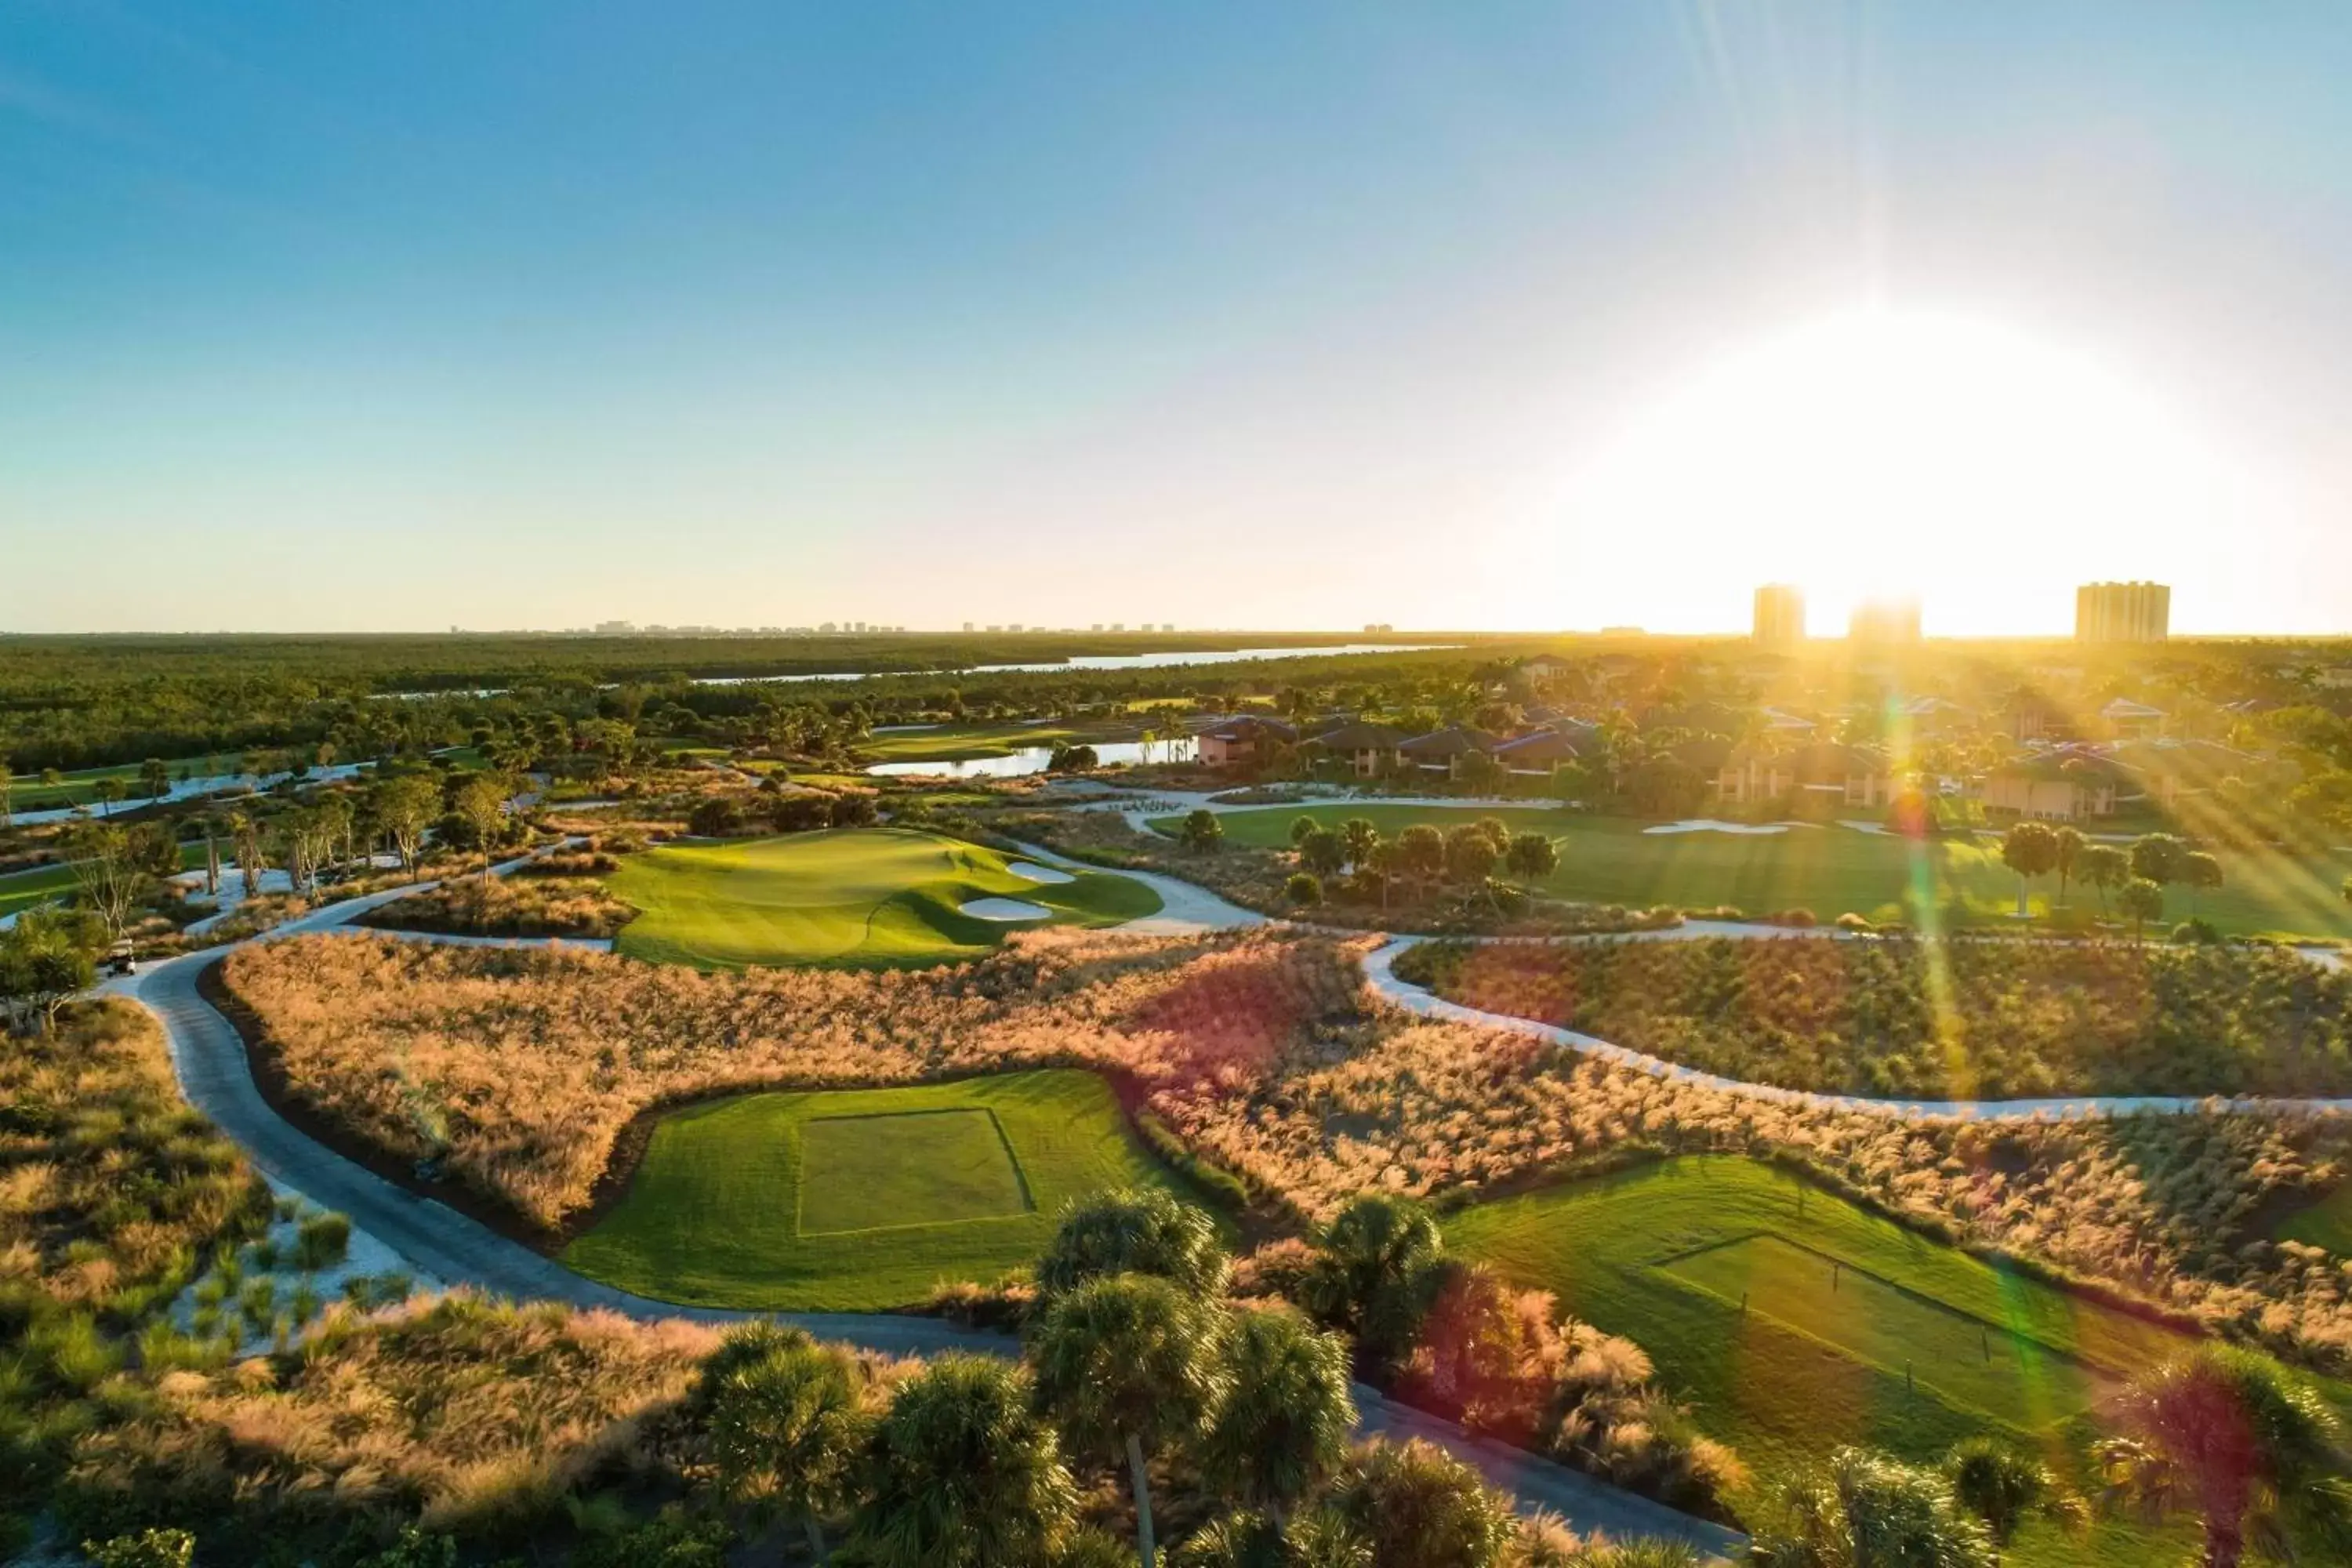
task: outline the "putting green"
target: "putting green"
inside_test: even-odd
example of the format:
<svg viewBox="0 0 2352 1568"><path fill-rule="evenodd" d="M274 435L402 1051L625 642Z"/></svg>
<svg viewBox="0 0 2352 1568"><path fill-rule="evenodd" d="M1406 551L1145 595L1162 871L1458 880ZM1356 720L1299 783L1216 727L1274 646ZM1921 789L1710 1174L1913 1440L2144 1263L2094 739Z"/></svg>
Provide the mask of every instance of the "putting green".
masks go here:
<svg viewBox="0 0 2352 1568"><path fill-rule="evenodd" d="M1766 1485L1852 1442L1929 1459L1963 1436L1989 1430L2032 1447L2087 1435L2093 1407L2118 1382L2178 1352L2188 1342L2166 1330L1928 1239L1763 1163L1732 1156L1687 1156L1469 1207L1444 1219L1447 1244L1528 1287L1552 1290L1571 1315L1634 1339L1654 1357L1662 1384L1690 1402L1702 1427L1735 1446ZM2085 1554L2060 1541L2013 1561L2147 1562L2131 1531L2102 1530L2115 1544Z"/></svg>
<svg viewBox="0 0 2352 1568"><path fill-rule="evenodd" d="M2005 923L2016 902L2017 879L2001 862L1994 838L1955 836L1921 844L1836 823L1791 826L1778 834L1653 833L1643 821L1545 808L1462 809L1367 804L1230 811L1219 818L1229 842L1286 848L1293 822L1303 815L1329 826L1362 816L1390 837L1418 824L1448 829L1493 815L1515 832L1539 832L1558 842L1559 867L1540 886L1552 896L1588 902L1706 908L1729 905L1751 914L1805 909L1825 921L1850 911L1875 920L1918 921L1920 904L1964 918ZM2217 849L2225 885L2197 899L2196 911L2226 932L2352 938L2352 910L2336 891L2352 861L2344 855L2307 859L2265 847ZM2182 920L2191 912L2189 894L2176 888L2168 894L2168 921ZM2032 907L2046 913L2057 887L2044 878L2032 887ZM2096 892L2075 886L2069 900L2075 909L2097 910ZM1181 818L1152 818L1151 827L1173 835ZM1857 807L1848 815L1865 822L1880 814Z"/></svg>
<svg viewBox="0 0 2352 1568"><path fill-rule="evenodd" d="M919 1303L940 1280L992 1280L1034 1259L1051 1235L1058 1210L1069 1199L1116 1185L1182 1185L1135 1141L1107 1084L1085 1070L1049 1069L904 1089L745 1095L679 1110L660 1121L625 1192L608 1214L565 1249L563 1262L585 1275L653 1298L688 1304L782 1310L874 1310Z"/></svg>
<svg viewBox="0 0 2352 1568"><path fill-rule="evenodd" d="M1055 922L1102 927L1153 914L1161 907L1157 893L1133 879L1105 872L1082 871L1065 883L1037 883L1014 874L998 852L936 833L876 826L714 844L663 847L629 858L608 880L614 893L643 912L619 934L619 951L642 959L706 967L819 963L866 966L922 965L980 956L999 946L1005 931ZM1034 921L989 920L961 912L964 903L984 898L1012 898L1050 911Z"/></svg>

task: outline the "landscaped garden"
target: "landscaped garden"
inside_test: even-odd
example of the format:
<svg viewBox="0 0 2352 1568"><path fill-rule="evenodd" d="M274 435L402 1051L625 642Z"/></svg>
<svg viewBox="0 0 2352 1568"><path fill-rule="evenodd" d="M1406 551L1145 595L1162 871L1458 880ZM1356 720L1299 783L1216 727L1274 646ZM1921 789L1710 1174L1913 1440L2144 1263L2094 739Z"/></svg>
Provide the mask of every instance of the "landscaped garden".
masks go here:
<svg viewBox="0 0 2352 1568"><path fill-rule="evenodd" d="M896 828L861 828L717 844L662 846L628 859L610 879L612 891L642 912L620 931L620 950L635 957L705 968L821 963L854 966L919 966L971 958L996 950L1009 929L1043 924L1110 925L1152 914L1160 907L1157 894L1133 879L1102 872L1063 873L939 834Z"/></svg>
<svg viewBox="0 0 2352 1568"><path fill-rule="evenodd" d="M1287 848L1294 823L1302 816L1329 828L1361 816L1391 838L1418 824L1449 829L1486 814L1514 833L1538 832L1557 841L1558 867L1535 884L1540 893L1586 903L1709 910L1727 906L1754 916L1801 910L1825 922L1850 912L1875 921L1922 922L1927 910L1948 921L2006 921L2016 907L2019 883L1992 838L1957 837L1920 840L1832 823L1792 825L1781 832L1652 831L1659 824L1560 810L1498 807L1489 812L1365 803L1228 811L1217 818L1225 841L1239 847ZM2224 932L2352 939L2352 909L2337 892L2352 856L2310 861L2270 847L2216 848L2223 886L2196 896L2172 891L2167 919L2200 916ZM2076 884L2067 893L2069 907L2082 916L2098 911L2097 892ZM2046 915L2060 889L2046 878L2031 890L2032 906ZM1183 818L1171 816L1150 823L1156 831L1174 837Z"/></svg>
<svg viewBox="0 0 2352 1568"><path fill-rule="evenodd" d="M1793 939L1517 944L1425 943L1399 957L1396 973L1463 1005L1567 1026L1655 1057L1728 1078L1814 1090L1927 1100L2028 1099L2074 1094L2336 1096L2352 1093L2352 975L2278 949L1984 939L1947 941Z"/></svg>
<svg viewBox="0 0 2352 1568"><path fill-rule="evenodd" d="M1049 1068L900 1089L745 1095L684 1108L661 1117L621 1199L565 1249L564 1262L590 1276L659 1300L700 1304L797 1310L879 1310L919 1301L940 1281L992 1280L1036 1256L1065 1202L1108 1188L1168 1184L1172 1178L1136 1141L1108 1086L1092 1072Z"/></svg>

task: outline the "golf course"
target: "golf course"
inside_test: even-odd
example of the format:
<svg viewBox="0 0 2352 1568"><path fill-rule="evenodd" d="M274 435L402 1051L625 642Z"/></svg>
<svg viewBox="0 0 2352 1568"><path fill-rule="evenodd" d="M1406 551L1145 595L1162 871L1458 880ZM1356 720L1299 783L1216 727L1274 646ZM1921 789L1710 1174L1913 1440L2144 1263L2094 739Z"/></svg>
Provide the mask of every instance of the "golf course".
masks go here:
<svg viewBox="0 0 2352 1568"><path fill-rule="evenodd" d="M663 1118L619 1203L564 1251L563 1262L589 1276L659 1300L693 1304L783 1310L873 1310L919 1303L940 1280L992 1280L1040 1253L1066 1201L1106 1187L1177 1184L1132 1136L1108 1085L1091 1072L1053 1068L912 1088L834 1092L748 1094L687 1108Z"/></svg>
<svg viewBox="0 0 2352 1568"><path fill-rule="evenodd" d="M2173 1332L1935 1242L1765 1164L1735 1155L1685 1156L1468 1207L1444 1220L1448 1247L1496 1267L1519 1286L1553 1291L1570 1315L1638 1340L1708 1432L1732 1443L1761 1479L1787 1473L1847 1442L1928 1454L1986 1428L2038 1450L2141 1370L2178 1352L2188 1342ZM2147 1561L2120 1527L2101 1532L2102 1555L2053 1534L2021 1542L2012 1562Z"/></svg>
<svg viewBox="0 0 2352 1568"><path fill-rule="evenodd" d="M1094 871L1065 872L1036 868L973 844L927 831L872 826L749 840L664 846L629 858L607 881L614 894L643 911L619 934L619 951L640 959L711 968L770 965L920 966L981 956L997 948L1006 931L1047 924L1110 925L1156 913L1161 906L1157 893L1131 879Z"/></svg>
<svg viewBox="0 0 2352 1568"><path fill-rule="evenodd" d="M1915 921L1921 902L1951 917L2004 920L2017 905L2018 879L2003 864L1994 837L1956 837L1919 841L1838 823L1792 825L1777 833L1727 833L1717 830L1652 831L1658 824L1546 807L1503 807L1484 811L1367 803L1227 811L1218 818L1228 843L1286 848L1293 822L1304 815L1328 827L1361 816L1390 837L1419 824L1447 829L1492 815L1515 833L1539 832L1556 840L1559 863L1538 888L1556 898L1632 907L1737 908L1751 915L1805 909L1825 921L1850 911L1875 921ZM2352 854L2305 861L2275 849L2216 849L2224 885L2196 899L2194 911L2225 932L2339 940L2352 937L2352 910L2337 890L2352 866ZM2032 908L2047 913L2058 891L2054 879L2042 878L2032 888ZM2189 893L2176 887L2168 893L2168 920L2186 919L2192 910ZM2075 886L2068 894L2074 909L2096 910L2096 891ZM1152 828L1172 835L1181 818L1152 818Z"/></svg>

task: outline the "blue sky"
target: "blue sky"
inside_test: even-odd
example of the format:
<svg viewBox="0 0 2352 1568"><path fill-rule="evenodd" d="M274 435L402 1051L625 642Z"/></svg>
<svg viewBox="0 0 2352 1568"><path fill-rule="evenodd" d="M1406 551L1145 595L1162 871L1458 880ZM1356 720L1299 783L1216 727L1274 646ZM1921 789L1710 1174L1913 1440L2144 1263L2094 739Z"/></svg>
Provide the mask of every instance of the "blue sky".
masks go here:
<svg viewBox="0 0 2352 1568"><path fill-rule="evenodd" d="M79 5L20 0L0 12L0 629L562 626L618 616L647 622L1674 627L1738 625L1748 584L1811 577L1831 604L1883 578L1927 596L1931 629L2056 629L2079 575L2159 574L2189 629L2352 629L2352 6L2042 5ZM1958 405L1900 396L1948 380L1939 337L1898 332L1888 404L1928 408L1952 444L1905 472L1980 468L2000 483L1748 471L1722 448L1727 432L1790 406L1852 412L1875 384L1812 403L1780 395L1820 367L1772 350L1745 404L1663 415L1717 366L1856 311L1982 324L2005 345ZM2115 405L2046 483L1990 405Z"/></svg>

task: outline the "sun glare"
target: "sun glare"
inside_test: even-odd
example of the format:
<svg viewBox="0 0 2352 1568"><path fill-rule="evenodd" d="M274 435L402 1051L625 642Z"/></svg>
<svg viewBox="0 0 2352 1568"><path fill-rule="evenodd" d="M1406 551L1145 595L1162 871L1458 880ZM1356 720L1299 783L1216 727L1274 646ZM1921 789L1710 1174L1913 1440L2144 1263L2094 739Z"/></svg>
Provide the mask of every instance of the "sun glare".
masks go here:
<svg viewBox="0 0 2352 1568"><path fill-rule="evenodd" d="M2224 521L2239 505L2229 472L2187 424L2147 391L2087 358L1987 321L1871 311L1822 320L1726 356L1633 416L1570 483L1569 548L1591 566L1615 553L1620 571L1665 538L1690 542L1655 585L1652 625L1675 630L1675 611L1713 626L1727 618L1712 599L1770 580L1796 580L1810 591L1812 631L1835 635L1854 601L1885 593L1922 595L1930 630L2022 631L2053 624L2047 606L2021 605L2000 564L2005 556L2029 554L2048 584L2151 571L2194 550L2195 531Z"/></svg>

